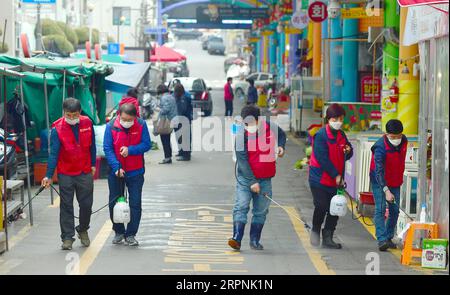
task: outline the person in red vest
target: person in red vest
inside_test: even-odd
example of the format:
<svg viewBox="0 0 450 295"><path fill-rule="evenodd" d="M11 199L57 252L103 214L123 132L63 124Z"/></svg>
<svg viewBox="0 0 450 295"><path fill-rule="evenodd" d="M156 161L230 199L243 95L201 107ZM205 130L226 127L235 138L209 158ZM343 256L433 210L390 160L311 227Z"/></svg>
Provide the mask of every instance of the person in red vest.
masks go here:
<svg viewBox="0 0 450 295"><path fill-rule="evenodd" d="M135 106L137 113L137 117L140 117L139 108L138 89L136 88L131 88L127 91L127 95L123 97L119 103L119 109L120 107L121 105L129 103L129 104L133 104ZM119 114L119 110L117 112L118 116Z"/></svg>
<svg viewBox="0 0 450 295"><path fill-rule="evenodd" d="M104 150L107 161L111 169L111 172L108 178L108 183L110 192L109 196L110 202L109 206L111 219L113 222L113 209L115 205L114 199L121 195L123 190L123 182L128 189L130 210L130 223L128 223L126 229L124 224L113 223L113 229L115 233L113 244L120 244L125 241L126 244L132 246L138 246L139 244L135 237L138 231L142 213L142 189L144 182L145 165L144 160L144 154L151 149L151 141L146 122L138 117L136 107L132 104L124 104L119 107L119 116L107 124L104 137Z"/></svg>
<svg viewBox="0 0 450 295"><path fill-rule="evenodd" d="M326 120L327 124L318 131L314 136L312 146L312 152L310 160L309 175L309 182L315 206L310 237L310 243L314 246L320 246L320 234L324 220L326 221L322 232L322 248L341 249L342 245L333 241L333 236L338 220L338 216L334 216L329 214L331 199L336 195L338 186L342 185L342 178L345 166L344 162L352 157L353 153L352 147L345 134L341 129L346 111L338 104L334 103L329 106L326 111Z"/></svg>
<svg viewBox="0 0 450 295"><path fill-rule="evenodd" d="M395 250L396 246L392 240L399 213L400 188L403 182L403 175L405 168L405 163L408 141L406 137L402 134L403 130L402 122L396 119L392 119L387 122L386 127L386 134L379 139L371 148L372 154L370 169L370 178L375 204L374 220L378 245L380 251L385 251L390 248ZM388 219L385 222L386 202L388 203L389 213Z"/></svg>
<svg viewBox="0 0 450 295"><path fill-rule="evenodd" d="M62 250L71 250L74 240L75 230L76 230L83 246L88 247L90 243L88 232L92 210L93 198L93 176L95 172L96 153L95 136L93 129L93 124L89 118L81 115L81 104L77 99L71 98L67 98L63 103L64 116L53 123L50 138L50 153L47 167L46 176L42 181L41 185L47 188L52 184L52 177L56 167L57 169L60 194L60 222L62 245ZM74 218L74 209L73 202L75 192L79 205L79 224L75 229Z"/></svg>
<svg viewBox="0 0 450 295"><path fill-rule="evenodd" d="M244 124L236 136L236 142L235 146L237 163L237 182L236 187L235 202L233 210L233 237L229 239L228 245L236 250L240 250L248 213L250 206L250 202L253 201L253 214L251 222L250 235L250 248L257 250L263 250L263 246L260 242L261 235L271 201L272 195L272 186L271 179L276 175L276 154L281 158L284 154L285 150L286 136L283 130L273 123L269 123L264 120L258 120L260 116L260 109L252 105L248 105L243 108L241 112Z"/></svg>
<svg viewBox="0 0 450 295"><path fill-rule="evenodd" d="M233 78L229 77L228 79L227 77L227 82L224 87L224 98L226 111L225 112L225 117L231 118L230 117L232 116L233 112L233 103L234 95L232 86Z"/></svg>

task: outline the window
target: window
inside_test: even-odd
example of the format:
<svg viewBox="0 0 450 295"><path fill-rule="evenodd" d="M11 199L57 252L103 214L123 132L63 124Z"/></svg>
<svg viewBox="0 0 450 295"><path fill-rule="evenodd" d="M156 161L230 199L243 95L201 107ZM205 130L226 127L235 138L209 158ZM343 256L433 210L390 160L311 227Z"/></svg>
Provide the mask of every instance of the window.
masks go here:
<svg viewBox="0 0 450 295"><path fill-rule="evenodd" d="M267 74L261 74L260 76L260 80L265 81L265 80L269 80L269 75Z"/></svg>

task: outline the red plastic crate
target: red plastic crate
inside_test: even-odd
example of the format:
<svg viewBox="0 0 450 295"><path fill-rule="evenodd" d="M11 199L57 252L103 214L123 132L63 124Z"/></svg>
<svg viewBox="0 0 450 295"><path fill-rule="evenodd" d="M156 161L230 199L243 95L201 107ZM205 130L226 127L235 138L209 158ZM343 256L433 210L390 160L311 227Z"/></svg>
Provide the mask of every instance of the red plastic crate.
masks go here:
<svg viewBox="0 0 450 295"><path fill-rule="evenodd" d="M375 204L373 194L372 192L360 192L360 204L374 205Z"/></svg>

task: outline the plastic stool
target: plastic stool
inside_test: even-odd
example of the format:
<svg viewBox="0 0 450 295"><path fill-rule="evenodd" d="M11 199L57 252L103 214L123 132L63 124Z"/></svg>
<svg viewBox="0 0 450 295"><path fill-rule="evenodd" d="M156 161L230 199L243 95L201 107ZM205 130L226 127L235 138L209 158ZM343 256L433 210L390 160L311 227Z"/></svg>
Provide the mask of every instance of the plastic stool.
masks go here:
<svg viewBox="0 0 450 295"><path fill-rule="evenodd" d="M422 249L413 248L414 235L417 230L428 230L428 238L434 239L438 239L438 224L434 223L427 223L409 222L410 226L406 235L402 252L401 259L401 263L404 265L410 265L411 261L413 257L422 257Z"/></svg>

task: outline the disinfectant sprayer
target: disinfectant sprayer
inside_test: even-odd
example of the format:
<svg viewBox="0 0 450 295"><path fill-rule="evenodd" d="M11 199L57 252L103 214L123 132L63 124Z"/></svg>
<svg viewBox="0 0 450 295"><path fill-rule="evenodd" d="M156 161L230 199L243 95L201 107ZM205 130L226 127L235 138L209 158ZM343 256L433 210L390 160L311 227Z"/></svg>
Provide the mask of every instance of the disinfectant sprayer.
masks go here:
<svg viewBox="0 0 450 295"><path fill-rule="evenodd" d="M330 212L330 215L342 217L346 215L347 211L347 199L345 196L345 188L346 186L344 181L345 171L345 162L346 154L344 151L344 166L343 171L340 182L339 187L336 194L331 200L329 214Z"/></svg>
<svg viewBox="0 0 450 295"><path fill-rule="evenodd" d="M118 198L116 203L113 209L113 222L115 223L119 223L128 224L130 221L130 209L129 204L127 201L125 185L125 181L123 178L119 181L123 184L121 194L122 195Z"/></svg>

